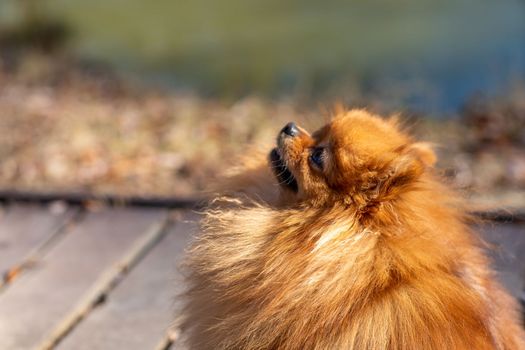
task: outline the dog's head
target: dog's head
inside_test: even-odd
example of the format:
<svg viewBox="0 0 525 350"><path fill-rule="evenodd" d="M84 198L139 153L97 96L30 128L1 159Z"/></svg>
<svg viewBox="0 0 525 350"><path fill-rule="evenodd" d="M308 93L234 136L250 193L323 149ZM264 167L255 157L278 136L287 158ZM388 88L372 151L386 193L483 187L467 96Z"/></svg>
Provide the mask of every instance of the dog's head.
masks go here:
<svg viewBox="0 0 525 350"><path fill-rule="evenodd" d="M269 157L271 166L282 189L295 197L299 201L307 201L317 205L329 205L336 202L369 206L371 202L389 199L418 181L427 167L432 166L435 161L435 155L427 144L414 142L409 136L401 131L395 119L383 119L362 110L353 110L336 115L331 122L312 134L293 123L288 123L279 133L277 139L277 147L272 150Z"/></svg>

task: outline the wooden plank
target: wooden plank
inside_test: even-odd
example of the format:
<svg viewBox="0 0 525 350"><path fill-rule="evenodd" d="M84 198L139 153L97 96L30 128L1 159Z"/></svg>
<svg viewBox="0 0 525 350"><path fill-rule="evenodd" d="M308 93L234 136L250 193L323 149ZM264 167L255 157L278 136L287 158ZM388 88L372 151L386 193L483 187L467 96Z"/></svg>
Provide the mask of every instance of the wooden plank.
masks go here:
<svg viewBox="0 0 525 350"><path fill-rule="evenodd" d="M67 210L60 213L53 213L48 207L32 205L15 205L8 208L7 211L0 221L0 271L4 276L17 267L21 266L30 259L62 228L64 223L71 219L73 212L72 210Z"/></svg>
<svg viewBox="0 0 525 350"><path fill-rule="evenodd" d="M483 226L481 230L482 235L487 242L494 246L488 251L493 260L493 265L498 274L499 279L509 292L517 298L522 297L522 293L524 286L525 261L523 254L525 250L525 225L503 224L489 224Z"/></svg>
<svg viewBox="0 0 525 350"><path fill-rule="evenodd" d="M139 349L153 349L163 338L173 317L173 303L175 295L181 291L182 278L177 268L177 263L195 228L194 223L183 220L179 220L169 232L131 272L109 296L106 302L91 312L87 318L75 328L73 332L59 344L58 349L67 350L124 349L130 350Z"/></svg>
<svg viewBox="0 0 525 350"><path fill-rule="evenodd" d="M140 237L126 253L123 257L118 260L103 272L87 293L82 297L68 314L54 329L39 346L38 348L44 350L52 349L85 317L99 304L106 299L108 294L117 286L127 272L135 266L141 259L165 234L167 225L169 221L167 217L163 220L161 220L151 227L145 234Z"/></svg>
<svg viewBox="0 0 525 350"><path fill-rule="evenodd" d="M106 269L120 259L147 230L152 225L165 217L165 211L128 209L109 209L107 210L88 214L83 221L73 228L44 258L40 269L33 270L22 277L0 297L0 349L33 349L44 342L46 338L77 304Z"/></svg>

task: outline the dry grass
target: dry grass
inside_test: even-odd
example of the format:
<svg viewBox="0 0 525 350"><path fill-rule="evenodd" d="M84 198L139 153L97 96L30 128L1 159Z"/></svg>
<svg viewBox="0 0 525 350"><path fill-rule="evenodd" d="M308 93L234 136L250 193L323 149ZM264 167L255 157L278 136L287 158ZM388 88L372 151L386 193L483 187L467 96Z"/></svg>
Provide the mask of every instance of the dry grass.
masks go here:
<svg viewBox="0 0 525 350"><path fill-rule="evenodd" d="M186 94L169 95L156 91L127 87L114 78L109 79L71 71L57 71L46 62L33 60L25 62L30 67L18 67L19 74L0 74L0 160L0 187L35 190L83 190L129 194L182 195L203 189L210 180L218 174L245 145L272 142L279 126L292 119L300 118L290 102L268 103L256 98L245 98L233 104L226 104ZM60 75L60 82L48 79Z"/></svg>
<svg viewBox="0 0 525 350"><path fill-rule="evenodd" d="M189 195L201 191L249 145L272 143L279 128L291 119L313 126L323 124L325 113L320 109L308 107L301 109L292 101L268 101L255 97L244 98L234 103L227 103L183 93L165 93L154 89L133 87L105 71L78 69L64 58L54 62L40 56L32 56L11 67L4 63L0 75L0 188L47 191L53 190L144 195ZM438 148L442 160L440 164L460 187L472 189L483 194L509 189L513 191L525 188L525 154L521 146L507 143L485 144L476 139L479 129L453 121L441 121L421 119L416 121L415 132L423 138L445 146Z"/></svg>

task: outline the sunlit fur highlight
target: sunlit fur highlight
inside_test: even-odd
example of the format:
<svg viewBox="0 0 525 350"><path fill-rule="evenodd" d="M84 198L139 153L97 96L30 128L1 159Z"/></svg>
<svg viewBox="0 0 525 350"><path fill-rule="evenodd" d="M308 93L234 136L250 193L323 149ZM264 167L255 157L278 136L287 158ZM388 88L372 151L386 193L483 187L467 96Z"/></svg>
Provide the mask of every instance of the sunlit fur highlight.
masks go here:
<svg viewBox="0 0 525 350"><path fill-rule="evenodd" d="M478 240L467 224L469 219L462 201L438 179L431 168L436 158L428 145L415 142L401 130L396 120L383 120L362 110L340 111L328 125L312 136L304 132L296 138L284 141L281 151L299 184L298 194L277 186L267 163L266 154L248 154L225 183L228 196L221 196L211 203L202 220L202 231L187 253L186 260L188 290L185 299L183 334L190 349L372 349L424 350L429 349L525 349L524 335L519 322L516 302L498 285ZM324 142L330 147L325 174L311 170L306 162L309 148Z"/></svg>

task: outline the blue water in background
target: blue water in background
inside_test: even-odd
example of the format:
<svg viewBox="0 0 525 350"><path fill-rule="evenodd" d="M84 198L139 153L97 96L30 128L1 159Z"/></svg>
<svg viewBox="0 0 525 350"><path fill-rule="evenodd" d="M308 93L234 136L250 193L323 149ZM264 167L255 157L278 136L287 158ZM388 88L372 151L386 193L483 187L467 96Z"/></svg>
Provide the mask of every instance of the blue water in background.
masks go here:
<svg viewBox="0 0 525 350"><path fill-rule="evenodd" d="M489 96L505 94L515 84L522 84L525 80L525 28L523 32L517 32L511 36L500 38L496 43L489 43L477 52L473 52L471 57L465 58L455 57L453 52L445 52L423 63L415 70L411 70L410 62L404 62L399 65L406 70L395 72L395 67L389 72L384 72L386 76L390 75L395 81L409 81L413 79L419 79L430 83L430 90L436 91L435 95L425 93L419 94L415 90L405 101L407 105L414 109L431 113L451 113L461 108L468 99L477 94ZM377 77L368 83L375 88L381 84L381 79Z"/></svg>
<svg viewBox="0 0 525 350"><path fill-rule="evenodd" d="M252 0L201 0L183 1L161 0L40 0L48 16L66 22L73 32L68 48L80 56L109 63L120 71L170 88L190 90L205 96L236 98L253 93L278 98L289 95L306 97L313 100L336 99L352 103L363 98L380 100L393 109L406 108L427 114L440 116L454 113L474 94L504 95L511 86L525 81L525 0ZM16 17L16 0L0 0L0 25Z"/></svg>

